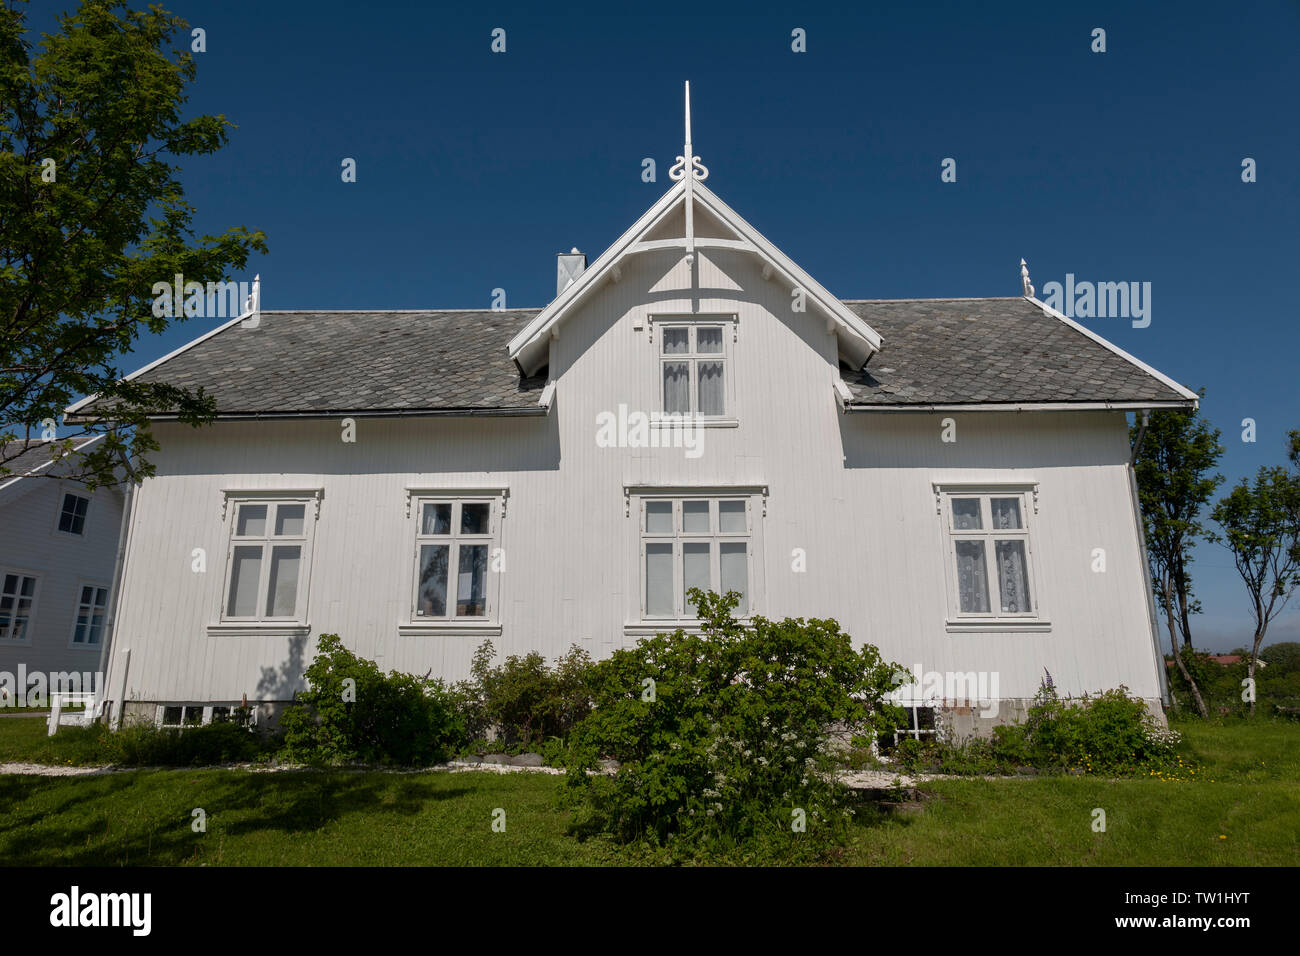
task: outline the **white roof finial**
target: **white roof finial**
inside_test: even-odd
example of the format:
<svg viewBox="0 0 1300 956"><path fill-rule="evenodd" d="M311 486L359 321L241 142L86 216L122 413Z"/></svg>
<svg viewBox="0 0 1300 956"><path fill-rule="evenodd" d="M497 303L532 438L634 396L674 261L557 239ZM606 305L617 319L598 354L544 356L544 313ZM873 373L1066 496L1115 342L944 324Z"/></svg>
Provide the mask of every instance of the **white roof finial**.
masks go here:
<svg viewBox="0 0 1300 956"><path fill-rule="evenodd" d="M670 178L675 181L687 178L689 187L689 181L701 181L707 178L709 170L700 163L700 157L693 154L692 143L689 81L685 83L685 119L684 123L685 139L683 154L676 157L676 162L669 172Z"/></svg>
<svg viewBox="0 0 1300 956"><path fill-rule="evenodd" d="M1035 295L1035 290L1030 280L1029 272L1026 261L1023 257L1020 261L1023 293L1026 297L1033 298Z"/></svg>
<svg viewBox="0 0 1300 956"><path fill-rule="evenodd" d="M690 153L691 135L690 96L689 81L685 81L685 136L686 152Z"/></svg>

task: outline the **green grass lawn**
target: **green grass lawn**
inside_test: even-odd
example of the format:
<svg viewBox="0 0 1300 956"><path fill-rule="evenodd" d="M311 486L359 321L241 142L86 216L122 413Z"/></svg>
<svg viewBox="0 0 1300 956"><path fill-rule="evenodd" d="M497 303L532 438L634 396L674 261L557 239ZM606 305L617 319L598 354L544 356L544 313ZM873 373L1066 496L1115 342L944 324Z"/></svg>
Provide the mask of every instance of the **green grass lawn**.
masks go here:
<svg viewBox="0 0 1300 956"><path fill-rule="evenodd" d="M569 816L555 802L563 778L539 774L354 772L341 770L252 773L238 770L141 770L94 777L68 778L0 776L0 859L11 865L348 865L593 865L632 862L635 858L601 841L580 841L567 833ZM903 814L864 809L841 863L862 865L1295 865L1300 862L1300 725L1261 721L1176 725L1200 767L1195 781L1109 780L1072 776L995 780L941 780L924 785L928 799ZM40 752L26 723L45 729L40 720L0 720L0 761ZM207 833L192 832L192 811L200 807L207 813ZM1106 833L1092 832L1092 810L1106 810ZM505 810L505 831L493 832L493 811Z"/></svg>

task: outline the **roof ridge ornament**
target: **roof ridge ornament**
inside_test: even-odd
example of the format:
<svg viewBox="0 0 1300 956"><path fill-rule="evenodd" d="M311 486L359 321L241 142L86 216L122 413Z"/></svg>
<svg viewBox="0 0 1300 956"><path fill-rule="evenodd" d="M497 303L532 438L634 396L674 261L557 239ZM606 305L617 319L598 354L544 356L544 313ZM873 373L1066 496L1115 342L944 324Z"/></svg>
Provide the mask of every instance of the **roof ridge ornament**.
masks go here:
<svg viewBox="0 0 1300 956"><path fill-rule="evenodd" d="M693 226L693 182L707 179L708 171L700 161L700 157L693 154L691 137L690 94L689 81L685 81L685 140L683 154L676 157L677 161L668 173L673 181L684 181L685 198L684 200L685 218L686 261L688 265L694 264L695 254Z"/></svg>
<svg viewBox="0 0 1300 956"><path fill-rule="evenodd" d="M1029 270L1028 270L1026 261L1023 257L1020 261L1020 271L1024 296L1028 298L1034 298L1035 294L1035 289L1030 280Z"/></svg>
<svg viewBox="0 0 1300 956"><path fill-rule="evenodd" d="M708 177L708 170L700 161L700 157L693 154L691 139L691 122L689 81L685 82L685 138L683 154L676 157L676 162L669 172L670 179L677 181L684 178L688 178L688 189L690 180L702 181Z"/></svg>

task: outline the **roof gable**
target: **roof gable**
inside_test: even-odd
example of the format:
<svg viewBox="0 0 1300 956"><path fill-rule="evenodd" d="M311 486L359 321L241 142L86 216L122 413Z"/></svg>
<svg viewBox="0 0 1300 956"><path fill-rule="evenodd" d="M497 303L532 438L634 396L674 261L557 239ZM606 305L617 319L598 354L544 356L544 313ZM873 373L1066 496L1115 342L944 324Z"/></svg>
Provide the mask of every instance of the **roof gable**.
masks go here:
<svg viewBox="0 0 1300 956"><path fill-rule="evenodd" d="M547 363L547 336L595 290L620 277L620 265L629 255L679 247L689 262L695 249L721 248L752 253L763 263L763 276L803 290L808 303L826 319L828 330L837 334L841 359L858 368L883 344L880 335L704 185L683 179L670 188L647 212L509 342L508 353L525 374L533 374ZM693 228L678 228L691 218Z"/></svg>

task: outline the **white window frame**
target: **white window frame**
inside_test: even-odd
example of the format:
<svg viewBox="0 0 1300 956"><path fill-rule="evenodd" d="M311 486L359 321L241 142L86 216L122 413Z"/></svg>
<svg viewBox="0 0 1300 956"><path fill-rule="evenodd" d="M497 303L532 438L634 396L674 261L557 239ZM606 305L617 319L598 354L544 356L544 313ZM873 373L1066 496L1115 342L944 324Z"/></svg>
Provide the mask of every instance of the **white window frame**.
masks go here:
<svg viewBox="0 0 1300 956"><path fill-rule="evenodd" d="M102 646L103 638L108 622L108 608L111 601L111 587L106 584L86 579L79 579L77 586L76 599L69 637L69 647L75 649L85 649L98 651ZM91 624L87 622L87 640L80 642L75 641L78 622L82 608L87 606L80 600L83 590L88 587L97 591L102 588L105 592L100 637L92 643L89 639ZM93 611L96 606L93 602L90 606L90 620L93 620Z"/></svg>
<svg viewBox="0 0 1300 956"><path fill-rule="evenodd" d="M497 565L503 554L504 527L509 492L507 488L467 489L407 488L407 508L409 523L408 578L405 601L407 610L397 626L401 636L416 636L432 634L493 636L501 634L500 613L501 574ZM420 555L421 546L446 544L448 549L446 608L444 614L436 617L419 613ZM457 616L460 549L462 544L487 546L487 567L484 585L484 614ZM422 518L424 505L446 504L451 506L449 533L444 535L427 535L422 533ZM488 504L488 533L470 534L459 531L462 509L465 504Z"/></svg>
<svg viewBox="0 0 1300 956"><path fill-rule="evenodd" d="M31 578L35 581L32 594L25 635L23 639L14 639L5 632L0 632L0 647L31 646L39 601L42 575L34 571L15 567L0 566L0 597L3 593L4 577L8 575L15 575L19 577L18 593L15 597L15 606L11 611L7 632L12 633L18 596L21 595L21 578Z"/></svg>
<svg viewBox="0 0 1300 956"><path fill-rule="evenodd" d="M934 488L940 523L948 607L946 626L948 631L1045 631L1050 629L1038 558L1036 523L1039 496L1037 482L971 484L951 483L935 483ZM1000 606L1000 593L995 544L999 540L1024 540L1026 553L1026 572L1032 610L1025 612L1002 612ZM961 609L956 552L957 543L962 540L979 540L984 542L986 583L990 610L986 612L969 612ZM991 527L991 498L1015 498L1019 500L1023 528L999 530ZM980 501L981 529L955 529L953 522L953 500L976 499Z"/></svg>
<svg viewBox="0 0 1300 956"><path fill-rule="evenodd" d="M93 504L93 495L61 489L56 510L54 527L57 534L69 537L84 538L89 524L90 514ZM86 501L86 511L82 519L82 531L64 531L61 527L61 520L64 513L64 505L68 495Z"/></svg>
<svg viewBox="0 0 1300 956"><path fill-rule="evenodd" d="M323 493L321 489L297 490L259 489L255 490L228 490L224 492L226 552L216 615L208 630L210 636L240 636L246 634L273 636L300 636L310 632L308 615L315 532ZM270 570L270 549L280 542L300 545L301 550L294 615L290 616L272 616L265 613ZM259 571L257 615L235 616L228 613L233 559L235 547L259 543L263 546L263 558ZM277 536L273 534L276 505L304 505L303 534L295 536ZM240 508L244 505L263 505L267 507L266 535L241 537L236 535Z"/></svg>
<svg viewBox="0 0 1300 956"><path fill-rule="evenodd" d="M215 702L213 703L168 703L156 705L154 723L159 728L183 730L213 724L215 715L215 709L222 708L234 713L242 706L239 702L229 703ZM249 721L239 726L250 730L258 726L258 708L256 704L249 703ZM181 723L165 723L165 710L174 707L182 708ZM195 712L199 713L199 723L185 723L186 712Z"/></svg>
<svg viewBox="0 0 1300 956"><path fill-rule="evenodd" d="M738 339L738 315L733 312L709 315L653 315L649 317L650 341L655 351L655 399L653 406L652 425L661 424L656 418L663 417L664 425L685 420L707 425L724 427L738 425L735 351L733 347ZM698 366L699 362L720 362L723 367L723 412L719 415L703 415L698 412ZM663 370L666 363L683 362L690 366L688 389L690 412L668 412L664 406L664 387ZM722 349L721 353L698 353L697 348L697 333L700 326L721 329ZM688 329L689 351L674 355L664 353L665 332L676 329Z"/></svg>
<svg viewBox="0 0 1300 956"><path fill-rule="evenodd" d="M628 514L636 514L637 556L637 622L624 628L627 633L650 633L682 626L688 629L699 626L698 610L689 604L684 594L684 578L683 543L710 543L710 589L717 591L721 586L721 543L746 543L747 611L737 619L748 620L759 612L762 578L758 558L761 520L766 514L766 488L719 488L684 488L634 491L625 487L625 495L635 498L635 512L629 501ZM673 557L673 612L669 615L649 615L646 602L646 557L648 544L671 544ZM706 532L683 532L683 503L709 501L710 529ZM743 501L747 527L744 532L721 532L719 503L724 501ZM672 503L673 529L671 533L646 531L648 504L665 501Z"/></svg>

